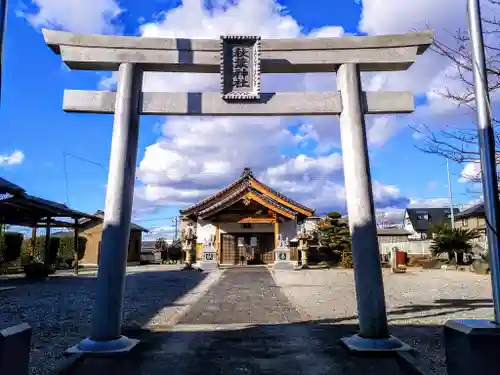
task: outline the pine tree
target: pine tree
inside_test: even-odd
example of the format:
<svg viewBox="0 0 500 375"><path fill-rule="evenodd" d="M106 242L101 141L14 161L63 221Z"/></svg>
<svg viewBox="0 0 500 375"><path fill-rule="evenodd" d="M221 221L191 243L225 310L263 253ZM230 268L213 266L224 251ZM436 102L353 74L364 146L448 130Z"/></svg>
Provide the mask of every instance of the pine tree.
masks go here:
<svg viewBox="0 0 500 375"><path fill-rule="evenodd" d="M329 248L333 252L341 253L350 252L351 246L351 238L348 223L344 220L342 218L341 214L337 212L330 212L325 219L320 220L318 223L316 233L318 239L321 245Z"/></svg>

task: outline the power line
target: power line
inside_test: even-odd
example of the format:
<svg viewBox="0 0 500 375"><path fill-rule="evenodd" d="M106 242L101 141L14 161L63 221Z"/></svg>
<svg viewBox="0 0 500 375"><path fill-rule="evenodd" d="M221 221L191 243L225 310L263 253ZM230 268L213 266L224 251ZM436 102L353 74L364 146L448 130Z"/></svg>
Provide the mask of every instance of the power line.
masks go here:
<svg viewBox="0 0 500 375"><path fill-rule="evenodd" d="M99 167L100 168L107 173L108 173L108 169L100 163L98 162L93 161L89 159L75 155L71 153L64 151L63 152L64 154L68 156L70 156L81 161L89 163Z"/></svg>
<svg viewBox="0 0 500 375"><path fill-rule="evenodd" d="M67 166L66 159L66 155L63 151L63 168L65 183L66 201L66 205L70 207L69 200L68 179Z"/></svg>
<svg viewBox="0 0 500 375"><path fill-rule="evenodd" d="M133 219L134 221L145 222L160 221L165 220L165 221L169 220L173 220L177 217L165 217L163 218L145 219Z"/></svg>

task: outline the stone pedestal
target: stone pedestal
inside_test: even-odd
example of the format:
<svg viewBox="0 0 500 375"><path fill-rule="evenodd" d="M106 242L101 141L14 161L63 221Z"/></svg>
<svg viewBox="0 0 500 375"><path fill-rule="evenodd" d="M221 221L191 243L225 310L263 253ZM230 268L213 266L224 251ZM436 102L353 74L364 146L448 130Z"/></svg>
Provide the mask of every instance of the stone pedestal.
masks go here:
<svg viewBox="0 0 500 375"><path fill-rule="evenodd" d="M301 253L301 268L304 269L310 268L308 266L308 242L311 238L310 234L303 228L299 233L297 237L299 241L299 245L298 249Z"/></svg>
<svg viewBox="0 0 500 375"><path fill-rule="evenodd" d="M287 246L280 246L274 250L275 256L274 268L277 269L294 269L294 263L291 259L291 252L289 247Z"/></svg>
<svg viewBox="0 0 500 375"><path fill-rule="evenodd" d="M191 247L184 247L183 250L185 252L185 256L184 267L183 266L182 270L193 270L193 259L195 259L195 255L192 253L194 253Z"/></svg>
<svg viewBox="0 0 500 375"><path fill-rule="evenodd" d="M467 375L474 374L489 375L500 374L500 368L499 360L500 356L500 325L484 320L450 320L445 323L444 330L444 338L446 355L447 371L448 375Z"/></svg>
<svg viewBox="0 0 500 375"><path fill-rule="evenodd" d="M32 331L31 327L26 322L18 325L6 328L0 331L0 374L13 375L28 375L30 351L31 346L30 346Z"/></svg>
<svg viewBox="0 0 500 375"><path fill-rule="evenodd" d="M212 271L218 269L217 257L217 253L216 249L212 246L205 246L203 249L202 260L196 265L204 271Z"/></svg>
<svg viewBox="0 0 500 375"><path fill-rule="evenodd" d="M397 248L393 247L390 251L390 263L391 269L394 273L396 271L397 267L397 260L396 258Z"/></svg>

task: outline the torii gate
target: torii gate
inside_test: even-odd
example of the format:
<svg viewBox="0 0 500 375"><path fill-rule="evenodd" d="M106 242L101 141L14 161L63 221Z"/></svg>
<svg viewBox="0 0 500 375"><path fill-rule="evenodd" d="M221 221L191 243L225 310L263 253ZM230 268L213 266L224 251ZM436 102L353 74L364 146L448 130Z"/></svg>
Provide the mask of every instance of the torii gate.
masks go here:
<svg viewBox="0 0 500 375"><path fill-rule="evenodd" d="M66 112L114 113L114 120L103 234L95 303L90 336L69 350L75 352L121 352L130 350L138 342L121 335L126 255L132 206L138 143L139 115L260 116L339 115L349 224L351 233L360 333L342 340L351 351L404 350L410 347L389 334L377 236L364 114L410 113L415 109L412 92L362 92L360 71L396 71L408 69L432 42L433 33L429 31L396 35L331 38L307 38L262 40L258 37L228 36L218 40L196 39L174 39L73 34L59 31L43 30L46 42L70 69L119 71L117 92L65 90L63 107ZM167 72L221 73L221 93L141 93L144 71ZM337 72L338 92L260 93L260 73L310 73L315 72Z"/></svg>

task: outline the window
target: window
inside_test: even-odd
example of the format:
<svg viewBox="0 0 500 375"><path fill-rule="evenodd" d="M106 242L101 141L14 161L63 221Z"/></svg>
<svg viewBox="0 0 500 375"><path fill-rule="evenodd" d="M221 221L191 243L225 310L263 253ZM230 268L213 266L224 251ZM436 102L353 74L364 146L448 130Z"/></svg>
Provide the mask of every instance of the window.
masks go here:
<svg viewBox="0 0 500 375"><path fill-rule="evenodd" d="M464 227L468 227L468 219L466 218L462 218L462 226Z"/></svg>
<svg viewBox="0 0 500 375"><path fill-rule="evenodd" d="M428 214L421 214L417 215L417 220L428 220L429 218Z"/></svg>
<svg viewBox="0 0 500 375"><path fill-rule="evenodd" d="M251 229L252 227L250 223L244 223L240 225L242 226L241 227L244 229Z"/></svg>

